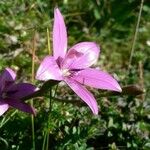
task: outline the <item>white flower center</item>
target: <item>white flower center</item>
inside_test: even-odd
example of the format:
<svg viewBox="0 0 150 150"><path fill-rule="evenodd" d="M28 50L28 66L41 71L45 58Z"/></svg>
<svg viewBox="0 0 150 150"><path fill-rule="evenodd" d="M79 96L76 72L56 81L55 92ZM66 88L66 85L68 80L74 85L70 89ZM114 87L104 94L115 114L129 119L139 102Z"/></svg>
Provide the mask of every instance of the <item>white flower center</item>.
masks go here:
<svg viewBox="0 0 150 150"><path fill-rule="evenodd" d="M61 71L63 75L64 76L68 76L72 73L69 72L69 69L62 69L62 71Z"/></svg>

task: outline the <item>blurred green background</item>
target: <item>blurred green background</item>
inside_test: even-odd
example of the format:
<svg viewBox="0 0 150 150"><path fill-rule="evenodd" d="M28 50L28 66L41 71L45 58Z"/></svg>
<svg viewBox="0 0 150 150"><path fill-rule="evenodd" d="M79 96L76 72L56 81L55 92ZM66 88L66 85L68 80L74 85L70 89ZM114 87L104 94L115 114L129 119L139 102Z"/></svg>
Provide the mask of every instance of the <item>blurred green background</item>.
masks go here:
<svg viewBox="0 0 150 150"><path fill-rule="evenodd" d="M46 29L50 28L50 35L52 35L53 15L54 8L58 5L64 17L68 32L69 47L81 41L95 41L101 46L101 52L99 60L96 66L111 73L119 81L122 86L133 84L138 84L139 88L145 92L144 94L139 96L125 95L102 97L98 95L104 91L91 89L95 95L101 109L99 116L93 116L89 109L86 107L73 104L52 101L52 110L49 116L47 115L49 99L46 92L44 98L35 99L34 104L37 110L37 115L35 118L35 132L36 150L42 150L43 134L47 127L47 120L49 120L48 124L50 133L49 148L51 150L55 149L60 150L101 150L105 149L116 150L136 150L141 149L146 150L150 150L150 59L150 0L145 0L144 3L135 48L130 69L129 69L129 60L139 12L141 0L136 0L56 0L0 0L0 71L6 67L10 67L17 71L18 81L31 82L31 69L33 40L36 48L36 57L35 61L37 69L41 60L48 54L47 43L47 36ZM15 115L11 116L15 109L10 109L10 111L0 118L1 124L4 117L10 120L3 126L0 125L0 150L32 150L32 144L31 117L27 114L18 111ZM78 99L68 87L59 85L56 97L63 99ZM37 81L34 82L38 85Z"/></svg>

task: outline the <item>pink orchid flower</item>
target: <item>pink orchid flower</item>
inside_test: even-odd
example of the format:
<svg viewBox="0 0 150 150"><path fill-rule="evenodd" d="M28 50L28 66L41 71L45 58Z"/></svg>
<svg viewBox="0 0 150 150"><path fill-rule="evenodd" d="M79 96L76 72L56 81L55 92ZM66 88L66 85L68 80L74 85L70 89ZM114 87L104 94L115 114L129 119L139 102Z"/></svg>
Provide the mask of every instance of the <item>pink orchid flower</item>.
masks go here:
<svg viewBox="0 0 150 150"><path fill-rule="evenodd" d="M60 12L58 8L56 8L54 12L54 16L53 37L53 56L46 56L42 62L39 67L36 75L36 79L44 81L50 80L51 79L66 82L73 91L88 105L94 114L98 114L98 106L96 101L94 97L84 86L85 85L90 86L96 88L115 91L121 92L121 88L118 83L112 76L107 73L97 69L89 68L92 65L97 62L99 56L100 50L99 46L96 43L92 42L82 42L77 44L72 47L67 51L67 33L66 28L63 17Z"/></svg>
<svg viewBox="0 0 150 150"><path fill-rule="evenodd" d="M17 83L16 85L15 81L16 75L14 71L9 68L6 68L2 73L0 76L0 116L2 115L8 110L9 106L11 106L25 112L35 114L35 112L34 108L33 108L22 101L21 100L22 98L35 92L36 88L36 87L31 84L25 83Z"/></svg>

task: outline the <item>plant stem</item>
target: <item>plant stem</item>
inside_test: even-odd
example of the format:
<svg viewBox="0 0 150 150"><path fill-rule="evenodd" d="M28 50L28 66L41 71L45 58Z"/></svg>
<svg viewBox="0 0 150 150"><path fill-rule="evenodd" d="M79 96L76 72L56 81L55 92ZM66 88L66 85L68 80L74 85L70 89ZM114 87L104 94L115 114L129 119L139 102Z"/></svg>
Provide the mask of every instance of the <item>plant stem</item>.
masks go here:
<svg viewBox="0 0 150 150"><path fill-rule="evenodd" d="M50 39L50 33L48 27L47 29L47 41L48 53L50 56L51 52Z"/></svg>
<svg viewBox="0 0 150 150"><path fill-rule="evenodd" d="M47 124L48 128L47 129L47 139L46 150L50 149L49 148L49 126L50 116L52 109L52 89L50 89L50 95L49 108L48 120Z"/></svg>
<svg viewBox="0 0 150 150"><path fill-rule="evenodd" d="M47 139L46 146L46 150L50 149L49 148L49 129L47 132Z"/></svg>
<svg viewBox="0 0 150 150"><path fill-rule="evenodd" d="M44 137L43 141L42 150L45 150L45 146L47 134L44 133ZM46 133L47 133L47 132L46 131Z"/></svg>
<svg viewBox="0 0 150 150"><path fill-rule="evenodd" d="M136 41L139 28L141 17L143 6L144 0L141 0L140 8L138 16L137 25L136 23L136 28L133 40L131 51L129 61L128 70L130 70L131 65L134 52L135 48L135 45Z"/></svg>
<svg viewBox="0 0 150 150"><path fill-rule="evenodd" d="M0 143L4 143L6 149L8 149L9 145L8 147L8 143L4 138L0 137L0 141L2 141Z"/></svg>
<svg viewBox="0 0 150 150"><path fill-rule="evenodd" d="M44 136L42 150L49 150L49 127L50 117L52 109L52 99L55 98L56 93L58 86L58 84L57 84L55 89L53 94L52 92L53 92L51 87L50 89L50 93L49 97L50 95L49 99L50 97L49 106L48 118L47 123L47 129L44 134Z"/></svg>
<svg viewBox="0 0 150 150"><path fill-rule="evenodd" d="M52 109L52 88L50 88L50 95L49 108L48 116L47 125L47 129L44 134L43 144L42 149L43 150L48 150L49 144L49 123L50 119L49 121L51 111Z"/></svg>
<svg viewBox="0 0 150 150"><path fill-rule="evenodd" d="M32 146L33 146L33 150L35 150L35 128L34 128L34 116L33 115L31 116L31 123L32 123ZM32 103L31 103L32 104ZM33 106L33 105L32 106Z"/></svg>
<svg viewBox="0 0 150 150"><path fill-rule="evenodd" d="M42 150L48 150L49 148L49 121L50 115L52 108L52 87L50 87L50 93L49 97L50 95L49 107L48 105L49 109L48 115L47 126L47 131L45 131L43 142L43 145ZM50 55L51 54L50 39L49 30L47 27L47 40L48 54Z"/></svg>
<svg viewBox="0 0 150 150"><path fill-rule="evenodd" d="M1 121L0 128L1 128L14 116L18 111L19 110L15 110L7 119L5 118Z"/></svg>
<svg viewBox="0 0 150 150"><path fill-rule="evenodd" d="M33 44L32 53L32 73L31 82L34 83L35 69L35 60L34 62L35 58L34 60L35 56L35 41L36 43L35 38L35 30L34 32ZM35 130L34 125L35 127L34 122L34 115L32 115L31 118L32 134L32 144L33 150L35 150ZM33 98L31 101L31 105L33 108L34 103L33 105Z"/></svg>

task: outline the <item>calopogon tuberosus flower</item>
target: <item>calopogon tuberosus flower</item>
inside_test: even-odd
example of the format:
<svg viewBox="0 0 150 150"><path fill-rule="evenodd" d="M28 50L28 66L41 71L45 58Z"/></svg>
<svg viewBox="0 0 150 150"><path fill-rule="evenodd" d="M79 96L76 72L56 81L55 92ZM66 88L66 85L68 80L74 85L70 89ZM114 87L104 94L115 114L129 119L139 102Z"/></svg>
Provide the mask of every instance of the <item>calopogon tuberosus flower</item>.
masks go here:
<svg viewBox="0 0 150 150"><path fill-rule="evenodd" d="M46 81L51 79L53 80L64 81L90 108L94 114L98 114L98 106L96 101L94 97L84 86L85 85L100 89L116 91L121 92L121 88L118 83L112 76L107 73L97 69L91 68L89 67L93 65L93 64L97 62L99 56L100 50L100 48L96 43L92 42L81 42L77 44L72 47L67 51L67 33L66 28L63 17L60 12L58 8L57 7L54 11L54 15L53 36L53 56L46 56L39 66L36 76L36 79L43 81Z"/></svg>
<svg viewBox="0 0 150 150"><path fill-rule="evenodd" d="M16 74L15 73L12 69L8 68L6 68L2 73L0 76L0 116L2 115L8 110L9 106L13 107L25 112L35 114L35 109L30 106L23 101L21 99L26 96L31 94L36 91L36 87L34 85L26 83L15 83Z"/></svg>

